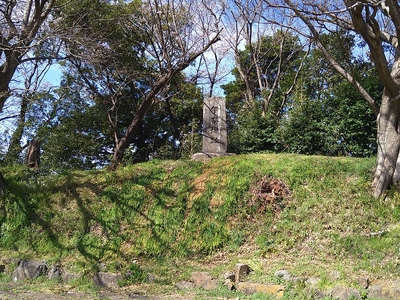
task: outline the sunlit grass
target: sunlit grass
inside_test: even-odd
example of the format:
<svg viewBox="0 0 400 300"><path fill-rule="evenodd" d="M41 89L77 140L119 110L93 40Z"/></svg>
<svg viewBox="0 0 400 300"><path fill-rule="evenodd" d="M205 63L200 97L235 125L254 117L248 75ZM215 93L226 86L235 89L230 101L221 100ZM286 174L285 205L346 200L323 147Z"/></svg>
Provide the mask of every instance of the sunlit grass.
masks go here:
<svg viewBox="0 0 400 300"><path fill-rule="evenodd" d="M15 166L1 169L7 180L7 193L1 197L0 208L0 252L3 257L26 258L38 258L60 263L77 272L92 273L104 262L111 271L133 269L132 261L140 260L146 270L157 274L160 282L171 284L178 278L188 279L186 274L177 275L180 260L196 260L212 261L214 256L221 252L230 261L249 261L258 272L255 276L273 278L272 273L280 268L286 268L298 276L318 276L324 278L327 268L344 270L350 281L360 271L381 276L395 272L398 267L400 231L400 195L392 190L384 199L376 200L370 194L370 175L375 159L340 158L278 154L253 154L218 158L205 163L190 161L155 161L121 167L115 173L107 170L86 171L38 172ZM273 209L259 210L251 196L252 187L265 176L270 176L283 182L291 191L281 212ZM222 268L232 268L233 263L222 262ZM163 271L158 271L151 265L155 260ZM135 276L140 277L142 269L134 269ZM184 266L189 272L193 267ZM263 266L268 263L268 270Z"/></svg>

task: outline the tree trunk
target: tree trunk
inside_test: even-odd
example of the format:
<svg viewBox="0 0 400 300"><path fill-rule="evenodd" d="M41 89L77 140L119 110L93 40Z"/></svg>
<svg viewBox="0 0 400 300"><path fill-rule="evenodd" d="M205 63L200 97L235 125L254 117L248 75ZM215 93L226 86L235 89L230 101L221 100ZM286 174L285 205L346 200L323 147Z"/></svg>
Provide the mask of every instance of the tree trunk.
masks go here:
<svg viewBox="0 0 400 300"><path fill-rule="evenodd" d="M377 136L378 144L378 150L377 163L372 186L374 189L374 197L378 198L396 181L399 173L396 169L399 156L400 144L400 121L399 119L400 107L399 103L396 103L398 99L391 99L385 90L382 97L382 102L377 120L378 128Z"/></svg>
<svg viewBox="0 0 400 300"><path fill-rule="evenodd" d="M11 142L6 155L5 159L6 163L12 163L18 161L18 160L23 149L21 146L21 142L26 123L25 125L25 122L26 114L28 106L29 100L28 96L26 94L22 96L22 100L21 105L17 128L15 130L12 135Z"/></svg>
<svg viewBox="0 0 400 300"><path fill-rule="evenodd" d="M124 136L117 142L114 152L110 167L111 170L115 170L121 162L123 158L125 151L131 142L135 131L140 123L143 119L147 111L153 106L156 96L163 86L163 83L155 86L146 96L141 104L132 121L128 127L126 131Z"/></svg>
<svg viewBox="0 0 400 300"><path fill-rule="evenodd" d="M4 194L6 190L6 187L5 180L1 172L0 173L0 195Z"/></svg>
<svg viewBox="0 0 400 300"><path fill-rule="evenodd" d="M27 153L26 159L26 163L28 167L39 169L40 163L40 142L34 139L31 141L30 141Z"/></svg>

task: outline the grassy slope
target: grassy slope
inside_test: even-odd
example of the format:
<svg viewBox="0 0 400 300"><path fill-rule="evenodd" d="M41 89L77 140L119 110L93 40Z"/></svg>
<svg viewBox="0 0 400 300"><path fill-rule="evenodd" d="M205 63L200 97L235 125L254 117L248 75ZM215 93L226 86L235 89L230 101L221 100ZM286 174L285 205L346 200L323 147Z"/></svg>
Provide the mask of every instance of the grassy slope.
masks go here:
<svg viewBox="0 0 400 300"><path fill-rule="evenodd" d="M189 271L204 268L216 274L231 270L238 261L249 263L254 270L253 280L269 282L275 270L284 268L299 276L322 277L322 285L330 286L328 270L339 270L345 275L346 284L354 284L359 276L396 278L400 254L400 196L392 191L385 199L374 200L369 193L370 173L374 163L374 159L338 158L310 156L263 154L254 154L214 159L206 163L187 161L156 161L122 167L115 174L106 170L90 171L72 171L59 174L39 174L29 170L9 167L1 170L6 177L8 193L0 198L1 257L46 259L50 263L60 263L71 272L94 272L101 263L106 263L108 271L135 269L136 280L141 278L133 261L138 260L143 269L157 275L161 283L168 284L188 278ZM292 193L284 203L284 209L279 213L272 209L259 211L260 200L250 194L251 187L266 174L283 181ZM384 234L370 236L371 234L385 229Z"/></svg>

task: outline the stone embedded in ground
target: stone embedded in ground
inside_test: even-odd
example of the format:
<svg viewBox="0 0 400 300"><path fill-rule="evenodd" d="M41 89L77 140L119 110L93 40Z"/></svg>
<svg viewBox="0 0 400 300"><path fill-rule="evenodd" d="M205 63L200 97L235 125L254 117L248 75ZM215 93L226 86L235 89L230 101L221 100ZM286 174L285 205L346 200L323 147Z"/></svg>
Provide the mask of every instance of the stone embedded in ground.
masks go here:
<svg viewBox="0 0 400 300"><path fill-rule="evenodd" d="M210 290L215 289L218 287L218 283L217 280L213 279L211 275L206 272L193 272L191 275L191 280L194 284L195 287L200 288L207 290Z"/></svg>
<svg viewBox="0 0 400 300"><path fill-rule="evenodd" d="M229 272L229 273L224 274L224 279L228 279L234 282L235 280L235 274L233 272Z"/></svg>
<svg viewBox="0 0 400 300"><path fill-rule="evenodd" d="M282 298L284 294L285 288L286 287L282 285L266 284L255 283L245 282L239 282L236 287L238 291L246 294L249 295L257 293L276 296L274 297L278 298Z"/></svg>
<svg viewBox="0 0 400 300"><path fill-rule="evenodd" d="M71 281L75 280L79 278L80 277L76 274L64 273L63 271L61 278L64 283L69 283Z"/></svg>
<svg viewBox="0 0 400 300"><path fill-rule="evenodd" d="M289 271L287 270L280 270L276 271L274 275L275 275L275 277L282 279L286 281L288 281L292 280L292 277Z"/></svg>
<svg viewBox="0 0 400 300"><path fill-rule="evenodd" d="M119 282L122 281L123 278L122 278L121 274L112 273L100 272L96 274L95 274L93 279L95 284L96 284L102 287L111 288L115 288L119 287Z"/></svg>
<svg viewBox="0 0 400 300"><path fill-rule="evenodd" d="M46 274L48 269L45 263L44 263L40 261L34 261L22 260L18 262L18 266L17 267L14 271L12 277L14 281L18 281L26 279L32 279L36 278L41 275L45 275Z"/></svg>
<svg viewBox="0 0 400 300"><path fill-rule="evenodd" d="M331 293L331 297L334 299L344 300L355 299L361 299L361 295L359 291L353 288L338 286L333 289Z"/></svg>
<svg viewBox="0 0 400 300"><path fill-rule="evenodd" d="M312 286L316 285L321 281L319 280L321 279L312 277L310 278L309 278L305 281L306 285Z"/></svg>
<svg viewBox="0 0 400 300"><path fill-rule="evenodd" d="M205 153L196 153L192 155L191 159L195 161L207 161L211 159L212 157L209 155Z"/></svg>
<svg viewBox="0 0 400 300"><path fill-rule="evenodd" d="M176 282L175 287L180 290L190 289L195 287L194 283L186 281L182 281L177 283Z"/></svg>
<svg viewBox="0 0 400 300"><path fill-rule="evenodd" d="M389 282L375 282L368 287L368 298L376 298L384 300L395 300L400 299L400 281L391 281Z"/></svg>
<svg viewBox="0 0 400 300"><path fill-rule="evenodd" d="M49 270L48 273L48 279L53 280L60 280L62 276L63 273L61 268L58 266L56 266L52 265Z"/></svg>
<svg viewBox="0 0 400 300"><path fill-rule="evenodd" d="M330 272L329 276L332 281L336 281L340 279L341 277L341 273L339 271L335 270L334 270Z"/></svg>
<svg viewBox="0 0 400 300"><path fill-rule="evenodd" d="M245 276L246 278L248 274L249 274L251 270L249 266L245 264L236 264L235 267L235 282L238 283L244 280Z"/></svg>
<svg viewBox="0 0 400 300"><path fill-rule="evenodd" d="M217 157L228 156L232 156L236 154L230 153L208 153L200 152L192 155L191 159L195 161L200 161L205 162L213 158Z"/></svg>
<svg viewBox="0 0 400 300"><path fill-rule="evenodd" d="M194 283L195 287L201 287L204 281L205 282L206 280L210 280L213 278L206 272L193 272L191 275L191 281Z"/></svg>
<svg viewBox="0 0 400 300"><path fill-rule="evenodd" d="M225 279L224 284L225 287L229 290L234 290L235 288L234 282L233 281L229 279Z"/></svg>
<svg viewBox="0 0 400 300"><path fill-rule="evenodd" d="M213 290L218 288L218 284L217 280L213 279L205 281L201 287L202 289L207 290Z"/></svg>
<svg viewBox="0 0 400 300"><path fill-rule="evenodd" d="M370 283L369 282L369 278L361 277L357 278L356 281L357 283L361 288L366 289L368 288Z"/></svg>
<svg viewBox="0 0 400 300"><path fill-rule="evenodd" d="M314 287L316 286L308 286L303 290L304 298L305 299L322 299L328 296L327 295L327 294L320 290L316 288Z"/></svg>

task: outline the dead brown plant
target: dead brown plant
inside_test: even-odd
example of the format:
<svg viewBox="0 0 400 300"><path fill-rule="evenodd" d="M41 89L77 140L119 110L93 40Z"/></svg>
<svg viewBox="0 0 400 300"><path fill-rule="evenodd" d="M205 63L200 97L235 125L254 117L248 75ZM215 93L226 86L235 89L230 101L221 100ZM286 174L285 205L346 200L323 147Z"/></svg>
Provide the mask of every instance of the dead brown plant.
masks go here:
<svg viewBox="0 0 400 300"><path fill-rule="evenodd" d="M251 189L250 206L256 206L259 213L264 213L267 211L272 211L275 213L280 213L288 203L291 193L289 189L285 183L273 177L274 176L266 175L268 176L263 176L263 178L255 183Z"/></svg>

